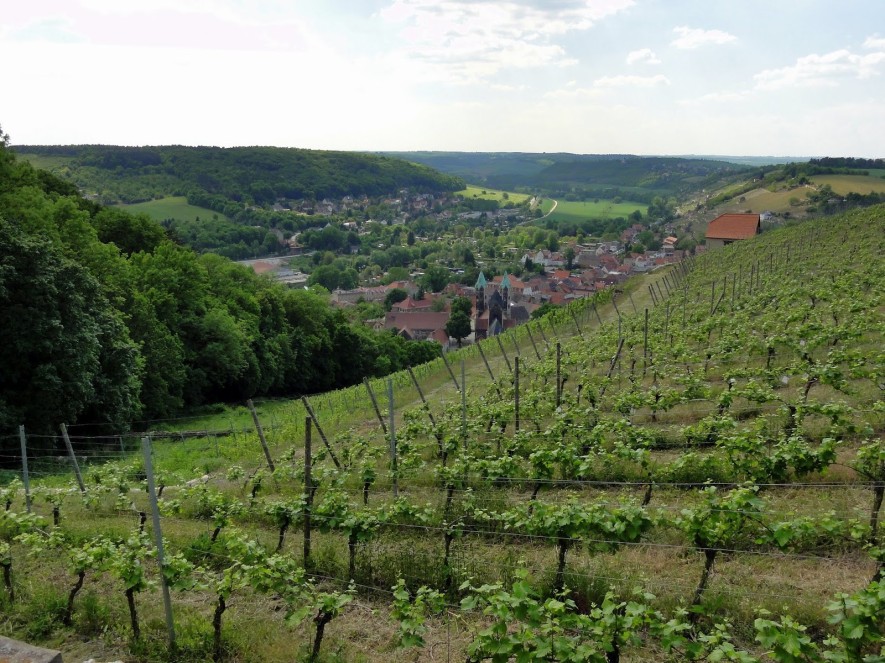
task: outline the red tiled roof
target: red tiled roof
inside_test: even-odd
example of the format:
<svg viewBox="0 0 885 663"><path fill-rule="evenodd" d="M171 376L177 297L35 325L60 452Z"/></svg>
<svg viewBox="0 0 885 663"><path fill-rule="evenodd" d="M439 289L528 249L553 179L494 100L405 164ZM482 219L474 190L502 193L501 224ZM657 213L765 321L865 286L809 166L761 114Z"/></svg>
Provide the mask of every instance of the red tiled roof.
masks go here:
<svg viewBox="0 0 885 663"><path fill-rule="evenodd" d="M760 226L760 218L759 214L723 214L718 217L709 223L705 238L712 239L723 239L740 240L750 238L758 234Z"/></svg>
<svg viewBox="0 0 885 663"><path fill-rule="evenodd" d="M444 312L389 312L385 318L385 326L387 329L432 330L443 329L449 318L449 314Z"/></svg>
<svg viewBox="0 0 885 663"><path fill-rule="evenodd" d="M398 311L421 310L431 309L434 300L426 295L423 300L416 300L410 297L409 297L404 300L393 305L391 309Z"/></svg>

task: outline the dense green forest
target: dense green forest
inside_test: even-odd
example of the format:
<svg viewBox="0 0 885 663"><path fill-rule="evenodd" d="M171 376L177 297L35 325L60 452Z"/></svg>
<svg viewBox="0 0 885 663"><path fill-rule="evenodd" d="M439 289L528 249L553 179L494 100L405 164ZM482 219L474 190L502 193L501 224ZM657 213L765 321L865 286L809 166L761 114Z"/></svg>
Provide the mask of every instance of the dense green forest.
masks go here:
<svg viewBox="0 0 885 663"><path fill-rule="evenodd" d="M549 195L560 196L577 191L585 197L611 198L617 196L648 203L655 197L690 193L751 172L752 168L734 163L709 159L678 157L649 157L630 155L583 155L564 153L458 153L436 152L393 152L388 154L420 163L478 184L500 189L517 190L524 187L540 190Z"/></svg>
<svg viewBox="0 0 885 663"><path fill-rule="evenodd" d="M253 396L317 392L358 382L364 376L378 376L438 355L438 347L431 343L408 343L397 337L350 324L320 291L286 289L212 253L199 256L171 240L161 225L145 216L105 207L81 197L76 187L16 157L0 131L0 320L0 428L9 430L23 423L32 431L57 430L57 423L87 422L121 428L138 419L165 417L207 403L238 400Z"/></svg>
<svg viewBox="0 0 885 663"><path fill-rule="evenodd" d="M394 193L403 187L422 192L451 191L463 188L464 184L459 178L439 173L428 167L394 158L356 153L272 147L237 147L233 148L168 146L134 147L87 145L83 146L18 146L16 152L55 160L54 165L81 189L94 191L104 203L134 203L166 195L185 195L191 203L227 214L226 205L233 204L231 211L236 212L246 204L262 205L271 204L278 198L307 199L340 198L344 196L376 196Z"/></svg>

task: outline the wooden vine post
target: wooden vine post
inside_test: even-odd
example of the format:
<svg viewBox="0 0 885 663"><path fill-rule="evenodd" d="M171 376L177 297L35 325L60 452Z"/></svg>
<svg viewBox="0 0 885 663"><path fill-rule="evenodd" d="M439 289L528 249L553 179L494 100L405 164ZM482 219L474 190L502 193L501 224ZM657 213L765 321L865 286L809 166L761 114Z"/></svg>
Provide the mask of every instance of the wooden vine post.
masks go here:
<svg viewBox="0 0 885 663"><path fill-rule="evenodd" d="M476 346L480 353L482 359L492 381L495 387L497 393L500 398L501 393L494 375L485 355L480 343L476 343Z"/></svg>
<svg viewBox="0 0 885 663"><path fill-rule="evenodd" d="M390 446L392 485L392 492L395 500L398 496L398 470L397 447L395 431L395 420L393 390L393 380L388 378L387 385L389 408L389 426Z"/></svg>
<svg viewBox="0 0 885 663"><path fill-rule="evenodd" d="M510 362L502 342L500 338L500 334L496 334L495 337L496 340L502 355L504 358L509 371L513 374L513 369Z"/></svg>
<svg viewBox="0 0 885 663"><path fill-rule="evenodd" d="M466 362L463 358L461 361L461 399L462 421L462 430L463 444L465 451L467 448L467 443L468 439L467 430L467 405L466 382Z"/></svg>
<svg viewBox="0 0 885 663"><path fill-rule="evenodd" d="M561 394L562 388L561 377L561 345L559 341L556 344L556 407L559 407L561 403Z"/></svg>
<svg viewBox="0 0 885 663"><path fill-rule="evenodd" d="M540 361L541 358L533 335L531 331L530 325L526 325L526 330L535 354L536 354L536 358Z"/></svg>
<svg viewBox="0 0 885 663"><path fill-rule="evenodd" d="M451 367L447 359L445 352L440 345L441 356L448 372L453 382L456 389L459 390L459 386Z"/></svg>
<svg viewBox="0 0 885 663"><path fill-rule="evenodd" d="M265 435L252 399L248 399L247 405L251 413L256 430L269 468L272 473L276 470L270 454Z"/></svg>
<svg viewBox="0 0 885 663"><path fill-rule="evenodd" d="M407 370L418 393L424 409L432 426L433 432L438 444L438 452L440 457L445 461L445 451L443 442L443 438L437 427L436 421L428 404L418 381L411 366L407 366Z"/></svg>
<svg viewBox="0 0 885 663"><path fill-rule="evenodd" d="M170 650L175 650L175 634L174 621L171 598L164 570L165 564L163 541L160 522L160 517L152 460L151 443L149 437L142 437L142 446L149 499L151 504L153 531L157 556L157 561L161 571L160 578Z"/></svg>
<svg viewBox="0 0 885 663"><path fill-rule="evenodd" d="M660 281L657 281L656 284L658 291L660 295L660 299L662 302L665 298L663 291L660 285Z"/></svg>
<svg viewBox="0 0 885 663"><path fill-rule="evenodd" d="M305 507L304 512L303 563L305 569L310 569L311 545L311 516L313 500L312 467L312 420L310 416L305 417L305 436L304 465L305 469L304 482Z"/></svg>
<svg viewBox="0 0 885 663"><path fill-rule="evenodd" d="M27 513L31 513L31 501L29 475L27 453L27 445L25 429L24 425L20 425L19 429L22 463L22 473L25 492L26 504L26 509Z"/></svg>
<svg viewBox="0 0 885 663"><path fill-rule="evenodd" d="M322 429L310 403L306 396L302 396L301 399L303 404L319 434L323 443L330 455L337 469L341 470L341 465L333 451Z"/></svg>
<svg viewBox="0 0 885 663"><path fill-rule="evenodd" d="M573 320L578 334L582 341L585 340L576 316L573 310L570 307L569 311Z"/></svg>
<svg viewBox="0 0 885 663"><path fill-rule="evenodd" d="M383 430L384 435L387 436L387 428L376 399L375 395L367 378L363 377L363 383L367 391L375 413Z"/></svg>
<svg viewBox="0 0 885 663"><path fill-rule="evenodd" d="M81 472L75 455L74 454L71 442L65 424L61 422L60 427L67 451L72 464L80 491L84 494L86 491Z"/></svg>
<svg viewBox="0 0 885 663"><path fill-rule="evenodd" d="M518 433L520 429L520 403L519 374L519 359L518 355L514 360L514 402L515 424L515 431Z"/></svg>

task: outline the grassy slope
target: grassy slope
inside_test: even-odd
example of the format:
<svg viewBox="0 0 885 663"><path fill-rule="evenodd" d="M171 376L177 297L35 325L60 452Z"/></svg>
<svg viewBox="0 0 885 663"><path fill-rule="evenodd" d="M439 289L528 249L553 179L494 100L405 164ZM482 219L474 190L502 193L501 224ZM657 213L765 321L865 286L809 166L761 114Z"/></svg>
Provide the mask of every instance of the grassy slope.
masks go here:
<svg viewBox="0 0 885 663"><path fill-rule="evenodd" d="M131 212L148 214L153 220L161 221L171 218L179 220L193 220L199 218L207 221L217 216L219 220L229 222L228 217L208 209L188 204L186 198L182 196L178 197L173 196L141 203L119 206Z"/></svg>
<svg viewBox="0 0 885 663"><path fill-rule="evenodd" d="M454 193L465 198L475 198L485 200L494 200L499 202L510 202L519 204L527 200L531 197L527 194L512 192L505 192L509 195L506 201L503 196L504 191L497 190L479 186L468 185L465 189Z"/></svg>
<svg viewBox="0 0 885 663"><path fill-rule="evenodd" d="M885 193L885 180L880 177L856 175L822 175L811 178L816 185L821 186L829 184L835 193L841 195L845 195L852 192L863 194L868 194L873 192L880 193Z"/></svg>
<svg viewBox="0 0 885 663"><path fill-rule="evenodd" d="M728 202L720 208L722 212L742 212L749 211L753 213L768 211L779 213L792 210L795 206L789 201L796 199L803 203L806 199L808 190L804 188L798 188L773 192L760 188L743 194L744 202L738 198Z"/></svg>
<svg viewBox="0 0 885 663"><path fill-rule="evenodd" d="M567 201L559 199L555 211L548 217L554 220L575 220L593 218L591 219L626 217L636 210L643 212L649 207L641 203L628 202L614 203L609 200L601 200L597 202L589 201L585 202L577 201ZM542 203L542 209L546 214L552 207L552 200L545 207Z"/></svg>

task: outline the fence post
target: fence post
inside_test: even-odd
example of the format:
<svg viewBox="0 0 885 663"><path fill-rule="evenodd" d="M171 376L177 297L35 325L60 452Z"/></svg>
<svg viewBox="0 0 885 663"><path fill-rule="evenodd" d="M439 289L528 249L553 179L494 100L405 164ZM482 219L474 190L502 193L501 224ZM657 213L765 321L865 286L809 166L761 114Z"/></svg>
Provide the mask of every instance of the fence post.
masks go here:
<svg viewBox="0 0 885 663"><path fill-rule="evenodd" d="M597 318L599 325L602 326L603 322L596 306L596 305L595 301L592 306L592 308Z"/></svg>
<svg viewBox="0 0 885 663"><path fill-rule="evenodd" d="M157 552L157 560L161 571L160 576L164 606L170 649L175 650L175 633L171 599L164 571L165 566L163 542L160 524L160 515L158 506L152 462L150 437L142 437L142 447L144 458L147 483L152 512L152 518L155 541Z"/></svg>
<svg viewBox="0 0 885 663"><path fill-rule="evenodd" d="M398 498L398 473L397 450L395 430L395 421L393 393L393 383L392 379L388 379L387 384L389 407L389 423L390 445L391 463L392 485L392 490L394 499Z"/></svg>
<svg viewBox="0 0 885 663"><path fill-rule="evenodd" d="M253 403L252 399L248 399L247 405L251 413L258 436L269 468L271 472L276 471L271 457L265 436L258 416Z"/></svg>
<svg viewBox="0 0 885 663"><path fill-rule="evenodd" d="M86 491L78 463L74 454L71 442L65 424L61 422L60 427L69 457L73 466L80 491L85 494Z"/></svg>
<svg viewBox="0 0 885 663"><path fill-rule="evenodd" d="M310 569L311 541L311 515L313 499L312 468L312 439L311 441L312 430L311 426L312 420L310 416L305 417L305 449L304 453L305 473L304 483L305 495L304 530L303 545L303 564L305 569Z"/></svg>
<svg viewBox="0 0 885 663"><path fill-rule="evenodd" d="M638 311L633 300L632 296L632 292L628 292L628 296L631 303L631 305L635 313L639 312Z"/></svg>
<svg viewBox="0 0 885 663"><path fill-rule="evenodd" d="M648 330L649 312L648 308L645 308L644 319L644 335L643 358L643 376L645 376L647 368L648 356Z"/></svg>
<svg viewBox="0 0 885 663"><path fill-rule="evenodd" d="M512 333L508 336L510 337L513 344L515 350L516 356L520 356L521 354L520 349L515 337L515 333Z"/></svg>
<svg viewBox="0 0 885 663"><path fill-rule="evenodd" d="M19 425L19 432L22 460L22 470L24 487L25 491L26 507L27 512L31 513L31 503L29 477L27 454L27 449L25 429L24 425Z"/></svg>

